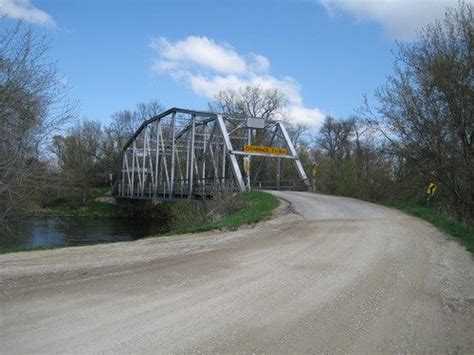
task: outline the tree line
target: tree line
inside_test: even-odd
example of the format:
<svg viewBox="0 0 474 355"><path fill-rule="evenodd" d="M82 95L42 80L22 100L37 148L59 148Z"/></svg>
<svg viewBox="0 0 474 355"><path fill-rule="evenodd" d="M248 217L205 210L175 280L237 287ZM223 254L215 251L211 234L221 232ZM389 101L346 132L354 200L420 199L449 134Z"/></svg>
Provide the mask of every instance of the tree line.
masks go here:
<svg viewBox="0 0 474 355"><path fill-rule="evenodd" d="M439 186L434 206L448 215L469 224L474 222L474 96L473 92L474 36L471 5L461 2L458 6L447 10L444 18L423 28L415 41L396 44L393 72L375 94L373 103L365 99L353 115L347 118L328 116L317 132L304 125L294 124L286 114L287 100L279 90L253 86L219 92L209 107L212 111L286 120L291 134L306 170L315 181L318 192L348 196L385 203L393 201L425 203L427 185L432 181ZM118 167L122 147L140 124L164 110L158 100L138 104L135 108L114 113L108 124L77 119L76 105L67 99L67 91L54 63L49 60L46 42L20 24L2 31L0 40L0 225L14 222L39 207L47 207L62 199L74 206L81 206L94 197L95 189L109 187ZM290 175L292 170L283 168L282 174Z"/></svg>

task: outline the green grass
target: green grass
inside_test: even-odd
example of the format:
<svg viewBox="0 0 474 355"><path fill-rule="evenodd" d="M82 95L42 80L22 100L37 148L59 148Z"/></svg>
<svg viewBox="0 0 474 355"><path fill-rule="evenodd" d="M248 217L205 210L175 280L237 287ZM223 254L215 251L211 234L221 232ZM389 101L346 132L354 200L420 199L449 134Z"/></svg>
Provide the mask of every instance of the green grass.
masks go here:
<svg viewBox="0 0 474 355"><path fill-rule="evenodd" d="M245 224L249 224L258 222L270 216L275 208L279 205L279 200L274 196L268 193L257 191L252 191L250 192L245 192L238 195L238 198L242 199L246 204L247 206L224 218L220 223L221 227L233 229Z"/></svg>
<svg viewBox="0 0 474 355"><path fill-rule="evenodd" d="M429 208L411 204L396 203L391 206L394 207L406 213L428 221L442 231L454 237L472 253L474 253L474 228L468 226L445 216Z"/></svg>
<svg viewBox="0 0 474 355"><path fill-rule="evenodd" d="M166 235L180 234L185 233L196 233L216 229L227 229L234 230L243 225L255 223L271 216L274 210L279 204L279 200L274 196L265 192L255 191L239 193L236 198L240 199L245 203L244 207L216 222L207 222L200 225L194 226L187 228L178 228L170 230Z"/></svg>

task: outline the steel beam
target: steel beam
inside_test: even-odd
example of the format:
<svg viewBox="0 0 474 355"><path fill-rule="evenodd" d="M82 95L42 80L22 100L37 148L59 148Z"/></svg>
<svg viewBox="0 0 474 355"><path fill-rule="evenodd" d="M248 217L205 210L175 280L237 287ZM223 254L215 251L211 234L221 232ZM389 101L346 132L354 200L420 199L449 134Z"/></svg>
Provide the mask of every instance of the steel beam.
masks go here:
<svg viewBox="0 0 474 355"><path fill-rule="evenodd" d="M176 138L176 112L173 112L171 120L172 120L171 128L172 132L171 145L171 165L170 182L169 197L172 198L173 196L174 183L175 171L175 160Z"/></svg>
<svg viewBox="0 0 474 355"><path fill-rule="evenodd" d="M188 199L192 199L193 187L193 175L194 177L193 170L194 160L195 138L195 117L196 116L192 115L191 132L191 141L190 154L189 165L187 166L189 177L188 195Z"/></svg>
<svg viewBox="0 0 474 355"><path fill-rule="evenodd" d="M300 158L296 157L292 155L285 155L271 154L254 152L237 151L235 150L230 153L237 155L256 156L262 157L279 158L295 160Z"/></svg>
<svg viewBox="0 0 474 355"><path fill-rule="evenodd" d="M304 181L307 186L309 186L309 182L306 174L300 160L298 156L295 148L285 128L281 122L279 122L278 125L279 128L282 133L288 147L292 156L295 158L294 161L294 165L300 177Z"/></svg>
<svg viewBox="0 0 474 355"><path fill-rule="evenodd" d="M228 152L232 170L233 171L235 180L240 191L245 191L245 186L240 168L237 162L236 156L233 152L233 149L222 115L217 115L217 122L225 144L225 146Z"/></svg>

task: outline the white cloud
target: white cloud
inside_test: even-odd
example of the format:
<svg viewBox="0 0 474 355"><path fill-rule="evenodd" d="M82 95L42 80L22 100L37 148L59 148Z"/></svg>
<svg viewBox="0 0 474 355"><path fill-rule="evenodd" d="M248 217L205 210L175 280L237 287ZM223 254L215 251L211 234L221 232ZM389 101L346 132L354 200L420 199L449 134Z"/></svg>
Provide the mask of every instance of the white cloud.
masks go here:
<svg viewBox="0 0 474 355"><path fill-rule="evenodd" d="M288 115L296 121L313 126L319 126L324 118L324 114L318 109L305 107L301 95L301 88L297 81L290 77L277 78L269 73L270 61L265 56L255 53L250 53L244 56L239 54L227 43L218 43L206 37L190 36L182 40L171 42L165 38L161 37L152 40L151 45L157 55L151 69L159 74L167 74L176 80L185 82L196 94L212 99L219 91L229 89L239 89L249 85L258 85L263 88L277 88L289 99Z"/></svg>
<svg viewBox="0 0 474 355"><path fill-rule="evenodd" d="M249 65L251 66L251 70L255 72L266 72L269 70L270 66L270 61L264 56L258 54L252 53L250 55L251 59L252 57L253 63Z"/></svg>
<svg viewBox="0 0 474 355"><path fill-rule="evenodd" d="M318 0L326 9L331 15L339 11L346 12L352 14L360 21L374 21L381 24L392 37L399 39L411 39L421 27L437 19L442 18L447 6L456 6L458 0Z"/></svg>
<svg viewBox="0 0 474 355"><path fill-rule="evenodd" d="M189 83L194 92L205 97L213 98L219 91L223 90L241 88L250 85L257 85L265 89L277 88L288 98L289 102L295 105L304 105L300 94L300 87L294 80L288 77L282 79L278 79L268 74L262 75L256 75L252 73L243 76L231 75L214 75L210 76L199 74L195 74L188 72L184 77Z"/></svg>
<svg viewBox="0 0 474 355"><path fill-rule="evenodd" d="M300 123L306 124L313 127L318 127L322 125L325 119L326 115L320 110L316 108L307 108L303 106L294 105L289 107L289 116L297 118L297 121Z"/></svg>
<svg viewBox="0 0 474 355"><path fill-rule="evenodd" d="M194 64L200 66L222 73L242 73L246 71L246 61L238 55L229 45L225 44L219 45L213 40L206 37L189 36L185 39L171 44L166 38L162 37L153 40L151 45L159 54L162 58L161 62L165 63L165 69L171 62L176 66L186 66L190 64Z"/></svg>
<svg viewBox="0 0 474 355"><path fill-rule="evenodd" d="M55 26L55 23L53 19L49 14L44 11L39 9L32 4L31 4L30 0L0 0L0 15L12 18L26 21L42 25L51 26Z"/></svg>

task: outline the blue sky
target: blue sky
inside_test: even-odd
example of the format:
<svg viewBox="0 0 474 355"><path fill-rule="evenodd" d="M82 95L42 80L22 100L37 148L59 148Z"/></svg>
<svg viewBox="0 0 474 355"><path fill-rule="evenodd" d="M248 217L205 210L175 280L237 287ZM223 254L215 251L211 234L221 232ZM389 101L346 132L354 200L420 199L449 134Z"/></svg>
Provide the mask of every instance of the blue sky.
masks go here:
<svg viewBox="0 0 474 355"><path fill-rule="evenodd" d="M136 103L158 98L165 107L177 106L186 108L205 109L217 90L257 83L265 87L278 87L289 97L289 113L294 119L317 127L325 113L345 117L349 115L360 105L364 92L370 96L391 71L393 59L391 51L397 40L411 40L417 28L441 15L445 5L454 4L453 0L253 0L154 1L148 0L80 0L0 0L0 12L12 20L21 18L37 31L46 33L51 41L51 55L71 85L70 97L79 102L81 117L107 122L114 111L134 108Z"/></svg>

